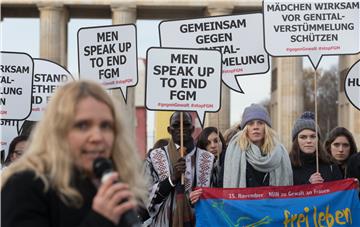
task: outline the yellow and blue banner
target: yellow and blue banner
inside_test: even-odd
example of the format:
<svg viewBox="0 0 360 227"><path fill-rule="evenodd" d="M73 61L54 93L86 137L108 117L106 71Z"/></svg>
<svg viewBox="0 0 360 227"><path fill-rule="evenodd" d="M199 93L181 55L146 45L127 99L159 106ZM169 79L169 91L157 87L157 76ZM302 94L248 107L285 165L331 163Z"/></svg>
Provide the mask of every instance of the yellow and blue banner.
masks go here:
<svg viewBox="0 0 360 227"><path fill-rule="evenodd" d="M238 227L254 227L258 226L269 227L305 227L360 226L360 204L358 194L358 182L354 179L344 179L346 180L333 181L320 184L292 186L270 187L244 188L203 188L203 193L200 199L196 204L195 208L196 218L196 226Z"/></svg>

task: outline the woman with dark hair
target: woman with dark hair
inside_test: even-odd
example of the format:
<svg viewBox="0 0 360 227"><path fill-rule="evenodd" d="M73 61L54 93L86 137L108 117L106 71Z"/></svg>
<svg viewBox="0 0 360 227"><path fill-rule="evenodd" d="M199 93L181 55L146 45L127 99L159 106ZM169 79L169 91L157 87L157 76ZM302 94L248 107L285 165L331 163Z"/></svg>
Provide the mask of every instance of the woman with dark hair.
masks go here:
<svg viewBox="0 0 360 227"><path fill-rule="evenodd" d="M215 163L214 167L212 181L213 179L212 186L215 187L222 187L223 170L223 166L226 148L225 141L222 135L218 130L216 127L208 127L203 129L201 133L199 134L197 142L197 147L198 147L207 151L211 153L215 156Z"/></svg>
<svg viewBox="0 0 360 227"><path fill-rule="evenodd" d="M27 144L28 136L26 135L19 135L12 140L9 147L9 151L6 159L4 163L4 166L8 166L9 165L16 160L21 157L22 154L24 154Z"/></svg>
<svg viewBox="0 0 360 227"><path fill-rule="evenodd" d="M320 140L320 134L316 135L315 131L320 132L319 127L316 125L313 112L304 112L299 119L296 120L292 132L292 137L293 141L292 148L289 154L293 170L293 177L294 185L322 183L327 181L338 180L342 178L341 173L337 165L333 165L330 161L330 157L329 156L322 147ZM317 144L319 164L319 172L317 172L316 163L316 144Z"/></svg>
<svg viewBox="0 0 360 227"><path fill-rule="evenodd" d="M338 165L342 173L343 178L347 178L348 177L347 170L347 163L350 157L357 152L357 147L355 141L351 132L345 128L343 127L337 127L333 129L332 129L329 134L324 144L325 149L332 157Z"/></svg>

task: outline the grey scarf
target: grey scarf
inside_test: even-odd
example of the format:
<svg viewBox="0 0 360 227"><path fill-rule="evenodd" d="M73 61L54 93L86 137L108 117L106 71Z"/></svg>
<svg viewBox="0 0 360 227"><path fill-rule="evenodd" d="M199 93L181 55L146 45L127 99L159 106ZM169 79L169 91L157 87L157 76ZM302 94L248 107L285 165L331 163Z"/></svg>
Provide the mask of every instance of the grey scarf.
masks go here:
<svg viewBox="0 0 360 227"><path fill-rule="evenodd" d="M261 154L259 147L251 143L249 147L245 151L241 150L238 141L242 131L241 131L232 138L226 151L224 167L224 177L223 188L242 188L246 187L246 162L249 162L257 171L270 173L269 180L270 186L282 186L293 185L293 177L290 159L286 150L282 144L278 143L270 153L265 156Z"/></svg>

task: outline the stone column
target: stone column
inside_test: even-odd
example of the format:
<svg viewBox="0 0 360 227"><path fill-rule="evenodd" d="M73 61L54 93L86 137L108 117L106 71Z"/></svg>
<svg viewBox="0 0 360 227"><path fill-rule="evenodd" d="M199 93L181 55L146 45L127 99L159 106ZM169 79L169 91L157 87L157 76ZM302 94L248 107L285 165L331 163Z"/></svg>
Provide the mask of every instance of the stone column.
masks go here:
<svg viewBox="0 0 360 227"><path fill-rule="evenodd" d="M68 10L64 6L63 4L51 3L46 4L39 4L38 6L40 13L40 57L53 61L67 68L67 26L69 18Z"/></svg>
<svg viewBox="0 0 360 227"><path fill-rule="evenodd" d="M120 102L122 115L125 122L127 124L126 127L127 134L129 134L133 144L135 144L136 138L136 128L137 122L136 118L135 101L135 87L127 87L127 98L126 103L121 93L120 89L111 90L112 96L116 98ZM115 4L117 5L111 5L112 15L112 24L127 24L136 23L136 5Z"/></svg>
<svg viewBox="0 0 360 227"><path fill-rule="evenodd" d="M360 55L344 55L339 57L339 71L340 79L339 83L338 106L338 125L346 128L351 131L354 137L356 142L359 147L360 141L360 110L356 109L350 102L347 97L345 93L345 80L347 73L351 67L356 61L360 59Z"/></svg>
<svg viewBox="0 0 360 227"><path fill-rule="evenodd" d="M217 127L223 133L225 132L224 131L230 127L230 90L226 85L222 83L221 88L222 89L221 96L221 109L216 113L207 113L204 127L211 126ZM233 11L233 7L229 5L230 6L227 6L223 4L219 5L209 5L206 10L205 15L210 16L231 15Z"/></svg>
<svg viewBox="0 0 360 227"><path fill-rule="evenodd" d="M289 150L292 142L291 133L294 122L300 115L303 111L304 107L303 84L303 70L302 58L290 57L292 58L272 58L272 71L271 94L271 100L270 111L273 129L278 133L280 140L285 146Z"/></svg>

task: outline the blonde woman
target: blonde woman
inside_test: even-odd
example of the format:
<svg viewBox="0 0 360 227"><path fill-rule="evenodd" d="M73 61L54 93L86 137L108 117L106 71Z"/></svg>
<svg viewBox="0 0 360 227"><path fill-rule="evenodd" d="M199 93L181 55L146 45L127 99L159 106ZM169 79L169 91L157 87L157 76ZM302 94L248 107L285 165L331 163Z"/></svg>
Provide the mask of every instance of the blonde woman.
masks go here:
<svg viewBox="0 0 360 227"><path fill-rule="evenodd" d="M140 167L141 163L136 153L125 136L125 129L112 99L100 86L92 82L84 81L76 81L68 84L58 89L52 98L42 119L38 124L33 134L27 151L22 158L7 168L2 174L1 192L2 196L1 206L2 226L7 227L34 226L38 227L101 226L122 226L121 218L125 211L136 208L138 199L144 199L145 186ZM102 184L96 178L92 169L93 161L98 157L109 158L113 163L116 172ZM113 183L118 179L119 183Z"/></svg>
<svg viewBox="0 0 360 227"><path fill-rule="evenodd" d="M290 160L287 152L283 145L276 139L276 135L274 131L271 127L271 120L268 113L264 107L256 104L252 104L244 110L242 118L241 127L242 131L238 132L231 140L226 151L224 167L224 180L223 184L224 188L242 188L247 187L270 186L292 185L292 170Z"/></svg>

